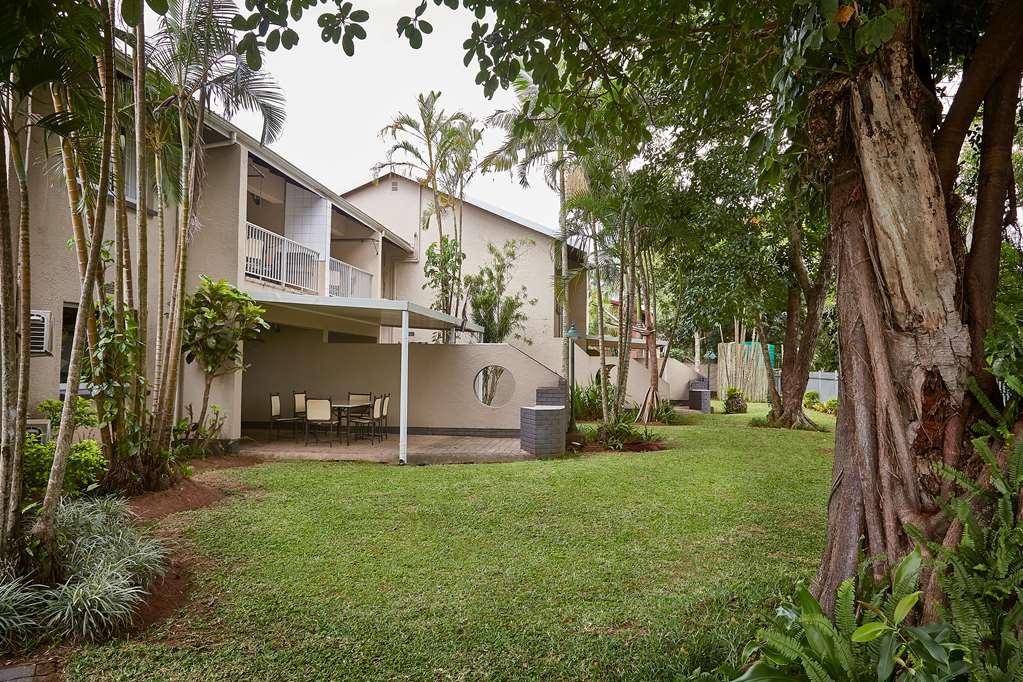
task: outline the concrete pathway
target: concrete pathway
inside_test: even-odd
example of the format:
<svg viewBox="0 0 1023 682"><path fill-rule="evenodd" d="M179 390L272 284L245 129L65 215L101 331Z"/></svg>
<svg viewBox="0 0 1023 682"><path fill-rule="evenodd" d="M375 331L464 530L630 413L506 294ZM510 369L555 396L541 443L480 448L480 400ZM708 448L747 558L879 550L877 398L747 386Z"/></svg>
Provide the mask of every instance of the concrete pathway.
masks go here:
<svg viewBox="0 0 1023 682"><path fill-rule="evenodd" d="M353 461L367 461L394 464L398 464L398 437L391 433L385 441L356 440L349 445L335 441L330 446L325 442L311 442L305 446L301 435L294 441L285 430L279 440L270 440L268 431L257 429L244 431L239 454L272 460ZM521 461L535 458L520 448L519 439L470 436L427 435L408 435L408 464L421 464L485 463Z"/></svg>

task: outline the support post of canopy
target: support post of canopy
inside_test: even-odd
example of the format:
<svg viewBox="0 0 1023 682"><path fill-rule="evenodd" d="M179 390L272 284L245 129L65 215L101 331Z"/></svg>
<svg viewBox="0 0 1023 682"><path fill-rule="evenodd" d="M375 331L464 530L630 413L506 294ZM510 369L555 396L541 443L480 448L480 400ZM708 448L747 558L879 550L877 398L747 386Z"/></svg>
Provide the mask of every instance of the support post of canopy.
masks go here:
<svg viewBox="0 0 1023 682"><path fill-rule="evenodd" d="M399 428L399 464L407 464L408 392L409 348L409 312L407 308L401 311L402 324L401 331L400 377Z"/></svg>

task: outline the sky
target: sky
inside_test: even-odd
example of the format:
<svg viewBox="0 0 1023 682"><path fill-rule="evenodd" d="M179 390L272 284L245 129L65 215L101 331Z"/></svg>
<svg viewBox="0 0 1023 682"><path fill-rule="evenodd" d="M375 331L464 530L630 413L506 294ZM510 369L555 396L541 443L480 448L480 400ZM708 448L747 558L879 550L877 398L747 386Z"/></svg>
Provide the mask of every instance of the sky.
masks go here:
<svg viewBox="0 0 1023 682"><path fill-rule="evenodd" d="M370 20L364 24L369 37L356 43L355 57L346 57L339 45L322 43L314 16L306 15L295 27L301 37L297 47L265 54L263 68L276 77L286 96L287 120L284 133L271 147L291 162L339 193L373 178L372 166L385 159L388 145L377 133L400 111L415 112L417 94L431 90L441 90L440 104L448 111L461 110L481 120L497 109L512 107L515 101L512 93L499 90L490 101L484 97L482 87L475 84L475 62L463 67L461 44L470 33L472 14L430 4L425 16L435 28L416 51L394 30L397 19L415 9L415 0L366 0L355 5L370 11ZM541 172L534 173L526 190L508 173L478 175L469 187L470 195L553 228L557 226L557 195L544 184ZM233 122L258 137L261 126L259 117L242 111ZM487 132L483 146L487 152L499 144L504 134L496 130Z"/></svg>

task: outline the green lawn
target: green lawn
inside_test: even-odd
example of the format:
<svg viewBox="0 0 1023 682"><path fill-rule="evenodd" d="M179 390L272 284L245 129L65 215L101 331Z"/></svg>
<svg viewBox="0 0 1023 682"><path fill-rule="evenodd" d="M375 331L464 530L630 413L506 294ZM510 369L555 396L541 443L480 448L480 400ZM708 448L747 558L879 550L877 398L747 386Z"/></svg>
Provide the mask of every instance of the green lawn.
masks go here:
<svg viewBox="0 0 1023 682"><path fill-rule="evenodd" d="M777 594L813 574L823 537L833 435L748 427L749 416L690 416L685 425L660 429L674 448L658 453L600 455L539 462L399 468L372 464L284 463L234 470L229 475L257 489L253 494L188 516L189 534L214 567L200 578L191 608L138 639L83 648L66 661L68 679L481 679L665 679L734 655Z"/></svg>

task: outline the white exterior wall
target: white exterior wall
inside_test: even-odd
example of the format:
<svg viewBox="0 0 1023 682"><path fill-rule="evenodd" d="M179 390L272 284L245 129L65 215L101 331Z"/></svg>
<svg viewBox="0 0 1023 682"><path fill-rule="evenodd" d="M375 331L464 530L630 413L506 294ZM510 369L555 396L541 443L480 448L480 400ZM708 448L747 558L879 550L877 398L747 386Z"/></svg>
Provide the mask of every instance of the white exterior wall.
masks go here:
<svg viewBox="0 0 1023 682"><path fill-rule="evenodd" d="M466 202L463 208L463 230L462 249L466 256L462 271L469 275L492 260L487 248L489 242L501 249L507 239L526 240L533 243L519 248L510 286L513 291L525 286L530 299L536 299L535 305L527 306L524 336L533 340L532 346L521 340L508 341L531 355L536 347L560 335L557 322L554 288L555 267L552 237ZM417 255L407 260L393 260L394 299L408 300L430 307L433 301L433 291L423 288L426 282L424 271L427 247L439 240L436 218L432 218L426 230L420 230L422 212L432 201L432 194L414 182L399 176L387 175L376 182L356 189L344 195L347 199L417 247ZM571 286L571 319L580 331L586 330L586 298L585 275ZM451 212L447 210L442 217L444 235L451 236L453 227ZM433 332L417 332L414 337L417 341L430 339ZM398 340L385 330L384 341ZM397 191L392 190L392 180L397 180ZM553 366L560 371L560 360Z"/></svg>
<svg viewBox="0 0 1023 682"><path fill-rule="evenodd" d="M284 236L317 252L324 261L330 253L331 204L325 199L291 183L286 183L285 214Z"/></svg>

